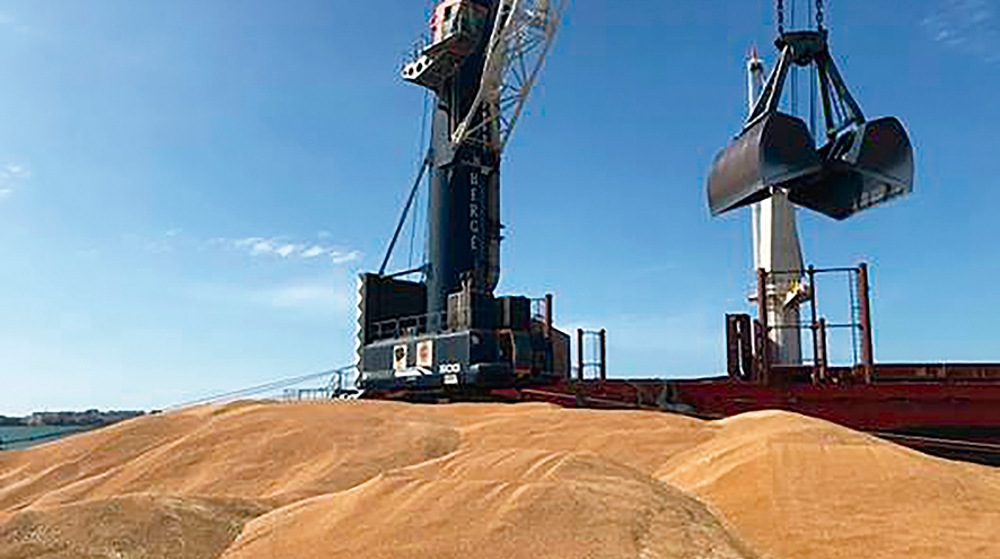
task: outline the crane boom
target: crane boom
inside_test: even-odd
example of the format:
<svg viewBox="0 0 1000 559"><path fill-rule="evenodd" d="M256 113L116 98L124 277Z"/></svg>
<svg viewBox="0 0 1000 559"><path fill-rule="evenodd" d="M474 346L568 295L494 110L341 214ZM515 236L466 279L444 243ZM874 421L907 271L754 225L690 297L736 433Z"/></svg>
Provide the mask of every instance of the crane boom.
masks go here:
<svg viewBox="0 0 1000 559"><path fill-rule="evenodd" d="M501 0L486 56L486 61L479 90L469 112L456 129L452 137L452 144L459 145L484 127L496 127L499 152L504 149L523 110L553 42L566 4L566 0ZM486 117L476 121L480 113L486 113Z"/></svg>

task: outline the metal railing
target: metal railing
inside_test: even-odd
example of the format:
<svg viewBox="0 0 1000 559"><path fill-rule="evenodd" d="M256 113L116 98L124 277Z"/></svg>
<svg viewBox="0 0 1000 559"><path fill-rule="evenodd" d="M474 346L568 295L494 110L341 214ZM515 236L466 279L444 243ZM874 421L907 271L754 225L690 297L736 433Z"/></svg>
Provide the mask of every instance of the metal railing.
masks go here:
<svg viewBox="0 0 1000 559"><path fill-rule="evenodd" d="M411 336L427 333L435 321L431 319L437 319L437 327L447 327L447 311L440 312L428 313L396 318L375 322L371 325L369 334L373 340L389 339L402 337L406 335Z"/></svg>
<svg viewBox="0 0 1000 559"><path fill-rule="evenodd" d="M605 329L597 330L591 330L577 329L577 380L585 380L588 371L592 371L591 376L603 381L607 379L606 354L606 347L607 333ZM588 356L588 346L590 351Z"/></svg>
<svg viewBox="0 0 1000 559"><path fill-rule="evenodd" d="M553 294L547 294L541 298L532 298L530 301L531 309L531 316L532 320L542 322L547 328L551 328L553 324L554 311L553 306Z"/></svg>
<svg viewBox="0 0 1000 559"><path fill-rule="evenodd" d="M404 60L401 65L401 69L408 64L417 60L422 56L427 48L432 42L432 38L429 32L423 32L416 38L415 38L405 53L400 57Z"/></svg>
<svg viewBox="0 0 1000 559"><path fill-rule="evenodd" d="M851 342L852 367L862 367L866 378L870 378L874 361L870 309L868 267L864 262L857 267L816 268L811 266L804 270L758 271L758 318L765 340L769 339L769 333L778 329L791 329L810 332L812 340L812 364L817 370L820 377L824 376L826 368L830 366L829 357L828 333L832 330L845 329L850 330ZM776 277L793 277L807 282L809 313L809 320L787 325L771 325L767 323L770 279ZM846 274L850 316L848 322L829 322L819 314L817 292L817 275ZM772 364L769 349L756 348L763 367L766 372Z"/></svg>
<svg viewBox="0 0 1000 559"><path fill-rule="evenodd" d="M331 372L331 376L325 386L316 388L285 388L283 395L284 401L298 401L321 400L342 399L355 397L359 392L356 386L356 380L357 372L355 367L349 366Z"/></svg>

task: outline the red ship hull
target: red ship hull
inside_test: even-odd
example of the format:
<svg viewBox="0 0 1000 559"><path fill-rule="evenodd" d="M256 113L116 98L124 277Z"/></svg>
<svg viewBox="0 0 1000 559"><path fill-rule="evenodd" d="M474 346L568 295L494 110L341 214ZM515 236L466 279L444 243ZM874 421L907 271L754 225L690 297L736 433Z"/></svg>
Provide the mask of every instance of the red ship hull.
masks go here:
<svg viewBox="0 0 1000 559"><path fill-rule="evenodd" d="M565 381L530 388L493 391L494 396L509 400L545 401L567 407L644 409L677 412L708 419L717 419L752 411L774 409L794 412L831 421L858 430L873 433L909 446L944 456L1000 464L1000 365L877 365L872 382L815 383L795 381L796 375L808 369L787 369L786 382L766 385L738 381L727 377L694 380L624 379Z"/></svg>

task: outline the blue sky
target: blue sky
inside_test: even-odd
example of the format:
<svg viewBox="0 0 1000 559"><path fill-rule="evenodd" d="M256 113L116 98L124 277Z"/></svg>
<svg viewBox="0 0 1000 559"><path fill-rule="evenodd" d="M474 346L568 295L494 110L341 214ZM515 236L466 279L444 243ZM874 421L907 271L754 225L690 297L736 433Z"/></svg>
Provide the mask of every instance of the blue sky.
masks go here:
<svg viewBox="0 0 1000 559"><path fill-rule="evenodd" d="M352 360L354 276L377 267L420 156L424 92L398 80L397 68L426 23L427 1L177 0L170 2L0 0L0 287L0 413L15 414L46 408L156 408L210 393L344 365ZM752 43L773 63L771 3L712 0L693 2L578 0L573 2L544 74L506 153L503 180L503 293L554 294L560 325L609 328L610 372L619 376L699 376L723 371L723 313L744 310L751 283L748 210L712 220L705 206L704 181L712 156L741 128L745 97L744 58ZM995 137L1000 118L1000 2L992 0L913 1L827 2L832 49L844 76L867 116L899 115L917 148L915 195L842 223L801 212L800 231L807 260L821 266L872 263L878 360L1000 360L994 316L1000 308L996 207L1000 204ZM405 266L410 246L405 240L395 264ZM833 316L847 303L826 301Z"/></svg>

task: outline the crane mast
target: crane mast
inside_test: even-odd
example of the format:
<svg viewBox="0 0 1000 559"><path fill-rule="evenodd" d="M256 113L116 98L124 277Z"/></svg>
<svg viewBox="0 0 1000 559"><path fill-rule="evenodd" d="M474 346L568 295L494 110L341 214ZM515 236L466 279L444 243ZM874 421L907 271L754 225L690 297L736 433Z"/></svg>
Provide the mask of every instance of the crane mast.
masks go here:
<svg viewBox="0 0 1000 559"><path fill-rule="evenodd" d="M472 46L477 42L482 43L492 34L499 5L473 2L444 2L436 8L431 24L433 43L419 58L403 67L403 79L431 89L434 96L428 164L430 168L429 209L428 214L427 311L431 319L430 329L435 332L443 327L441 313L447 311L447 296L461 287L464 280L476 294L491 296L499 281L499 243L500 239L499 194L500 153L495 128L487 126L480 127L477 134L453 143L452 138L461 124L468 119L477 123L486 121L486 109L475 104L486 73L486 51ZM452 66L445 69L433 68L435 64Z"/></svg>

